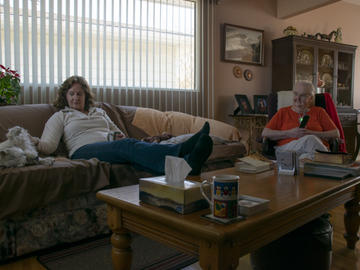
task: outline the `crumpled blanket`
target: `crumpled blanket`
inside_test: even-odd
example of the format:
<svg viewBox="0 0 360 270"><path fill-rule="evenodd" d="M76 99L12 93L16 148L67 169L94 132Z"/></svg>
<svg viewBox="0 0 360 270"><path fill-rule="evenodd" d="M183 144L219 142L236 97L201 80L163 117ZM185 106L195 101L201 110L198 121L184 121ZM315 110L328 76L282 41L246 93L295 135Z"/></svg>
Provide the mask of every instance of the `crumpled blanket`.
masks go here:
<svg viewBox="0 0 360 270"><path fill-rule="evenodd" d="M159 135L151 136L143 138L142 141L148 142L151 143L161 143L159 142L164 141L169 139L173 137L174 136L168 133L164 132L163 134Z"/></svg>

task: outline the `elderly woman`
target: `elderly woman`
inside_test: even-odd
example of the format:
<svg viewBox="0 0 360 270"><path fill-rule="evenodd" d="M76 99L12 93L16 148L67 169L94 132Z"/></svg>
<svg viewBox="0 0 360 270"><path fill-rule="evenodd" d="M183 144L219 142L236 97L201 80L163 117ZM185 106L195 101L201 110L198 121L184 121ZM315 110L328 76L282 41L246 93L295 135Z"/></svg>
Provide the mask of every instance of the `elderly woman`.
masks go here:
<svg viewBox="0 0 360 270"><path fill-rule="evenodd" d="M102 109L93 106L93 98L88 84L85 79L79 76L72 76L64 81L59 90L57 98L54 105L61 110L50 117L46 124L41 139L33 137L33 140L39 151L46 154L50 154L55 151L62 136L67 147L70 159L87 159L94 158L111 163L129 163L140 166L148 171L159 174L164 174L165 155L183 157L188 162L192 169L191 174L199 174L202 166L211 153L213 144L209 134L209 124L205 123L202 129L185 142L171 145L167 144L148 143L131 138L126 138L125 136ZM108 135L116 131L117 133L113 141L108 141Z"/></svg>
<svg viewBox="0 0 360 270"><path fill-rule="evenodd" d="M334 123L323 108L314 106L314 97L315 91L313 85L308 82L296 82L293 92L293 105L288 107L281 108L273 117L266 126L261 135L277 142L276 150L281 151L292 150L300 154L307 153L313 153L317 150L328 151L328 145L327 140L335 138L339 138L339 132ZM309 116L309 120L304 128L300 128L299 126L305 115Z"/></svg>

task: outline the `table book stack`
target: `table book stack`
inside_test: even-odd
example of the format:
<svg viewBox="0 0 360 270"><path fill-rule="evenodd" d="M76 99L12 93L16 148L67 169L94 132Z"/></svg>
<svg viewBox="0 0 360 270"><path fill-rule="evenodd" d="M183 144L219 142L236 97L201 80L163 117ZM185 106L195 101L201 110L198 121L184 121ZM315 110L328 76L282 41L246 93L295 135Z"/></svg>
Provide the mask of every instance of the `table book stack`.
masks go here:
<svg viewBox="0 0 360 270"><path fill-rule="evenodd" d="M329 163L312 161L304 162L304 175L313 176L319 176L328 178L339 179L344 179L353 176L360 176L360 161L356 161L349 164L343 164Z"/></svg>
<svg viewBox="0 0 360 270"><path fill-rule="evenodd" d="M271 169L271 163L264 161L259 160L251 157L249 156L245 156L247 157L239 158L238 158L236 164L235 162L235 167L237 171L248 173L259 173Z"/></svg>
<svg viewBox="0 0 360 270"><path fill-rule="evenodd" d="M160 177L139 178L139 197L140 201L148 204L153 205L164 208L170 209L182 214L186 214L206 208L209 206L207 202L202 195L200 191L200 183L193 181L185 180L183 184L171 184L167 182L165 176L158 176Z"/></svg>
<svg viewBox="0 0 360 270"><path fill-rule="evenodd" d="M316 150L314 154L314 161L321 162L329 163L342 164L350 164L352 161L352 155L348 153L340 152L328 152L324 151Z"/></svg>

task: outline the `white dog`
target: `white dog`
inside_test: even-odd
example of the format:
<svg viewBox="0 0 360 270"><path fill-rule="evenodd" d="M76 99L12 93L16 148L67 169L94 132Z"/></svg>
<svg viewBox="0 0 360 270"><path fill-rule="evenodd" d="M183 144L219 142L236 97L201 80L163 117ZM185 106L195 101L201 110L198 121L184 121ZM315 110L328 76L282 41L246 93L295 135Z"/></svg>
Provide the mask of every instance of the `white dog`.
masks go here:
<svg viewBox="0 0 360 270"><path fill-rule="evenodd" d="M50 157L46 158L40 158L37 151L35 146L31 141L29 133L24 128L17 126L14 127L9 129L9 130L6 136L9 139L1 143L0 144L0 166L7 167L21 167L26 165L41 164L50 166L54 163L54 159Z"/></svg>

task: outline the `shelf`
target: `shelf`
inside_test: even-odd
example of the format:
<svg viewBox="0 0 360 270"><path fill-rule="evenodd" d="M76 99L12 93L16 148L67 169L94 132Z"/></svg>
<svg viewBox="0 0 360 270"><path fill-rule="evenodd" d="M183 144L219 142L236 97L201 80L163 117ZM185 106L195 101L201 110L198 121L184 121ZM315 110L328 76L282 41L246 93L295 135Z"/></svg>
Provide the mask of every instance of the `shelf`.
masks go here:
<svg viewBox="0 0 360 270"><path fill-rule="evenodd" d="M313 67L313 64L306 64L298 63L297 61L296 65L299 67L305 68L309 69L309 68L313 69L314 65Z"/></svg>

